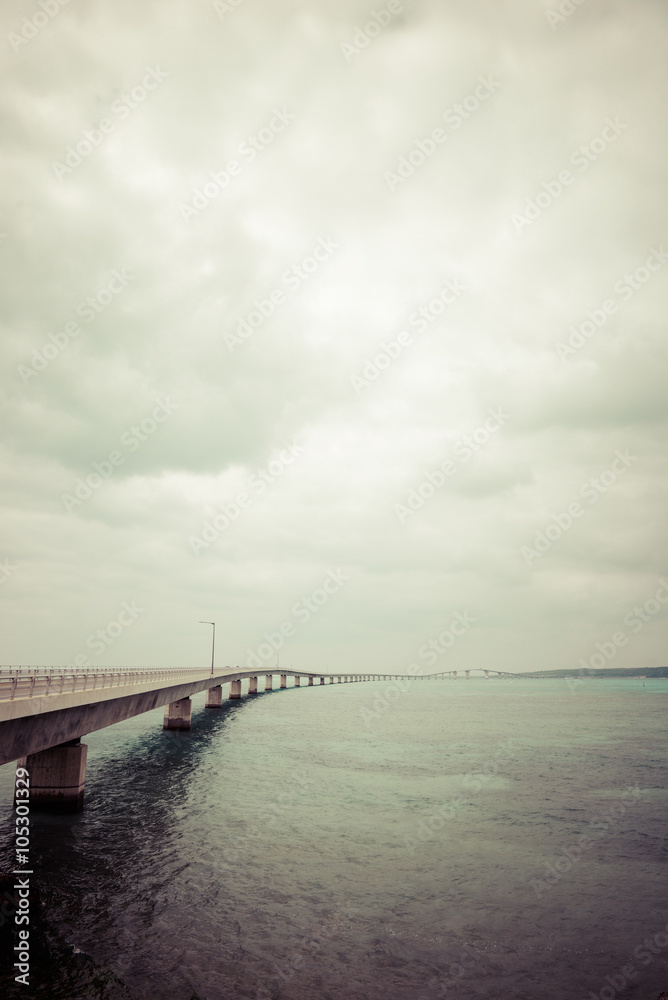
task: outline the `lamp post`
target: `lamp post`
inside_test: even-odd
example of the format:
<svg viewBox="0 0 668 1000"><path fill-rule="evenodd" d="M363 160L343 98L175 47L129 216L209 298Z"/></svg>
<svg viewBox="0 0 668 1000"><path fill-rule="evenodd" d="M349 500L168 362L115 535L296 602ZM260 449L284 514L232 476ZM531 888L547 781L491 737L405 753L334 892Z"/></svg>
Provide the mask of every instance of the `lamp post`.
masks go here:
<svg viewBox="0 0 668 1000"><path fill-rule="evenodd" d="M211 676L215 675L214 674L214 667L215 645L215 622L209 622L201 621L197 623L210 624L213 626L212 651L211 672Z"/></svg>

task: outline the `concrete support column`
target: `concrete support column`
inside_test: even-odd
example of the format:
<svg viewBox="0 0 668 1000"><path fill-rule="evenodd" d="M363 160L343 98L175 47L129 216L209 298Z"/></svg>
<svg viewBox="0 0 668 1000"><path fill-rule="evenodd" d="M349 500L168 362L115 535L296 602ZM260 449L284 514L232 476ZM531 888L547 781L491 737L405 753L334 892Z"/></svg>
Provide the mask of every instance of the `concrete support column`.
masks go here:
<svg viewBox="0 0 668 1000"><path fill-rule="evenodd" d="M314 680L313 676L309 676L308 682L308 686L313 686L313 680Z"/></svg>
<svg viewBox="0 0 668 1000"><path fill-rule="evenodd" d="M470 670L465 670L465 677L468 681L470 678Z"/></svg>
<svg viewBox="0 0 668 1000"><path fill-rule="evenodd" d="M301 681L301 677L299 676L295 676L294 685L296 687L300 687Z"/></svg>
<svg viewBox="0 0 668 1000"><path fill-rule="evenodd" d="M265 676L265 691L272 691L273 676L270 674Z"/></svg>
<svg viewBox="0 0 668 1000"><path fill-rule="evenodd" d="M230 682L230 687L229 700L241 700L241 679L235 679Z"/></svg>
<svg viewBox="0 0 668 1000"><path fill-rule="evenodd" d="M280 675L280 688L282 689L286 689L287 685L287 675Z"/></svg>
<svg viewBox="0 0 668 1000"><path fill-rule="evenodd" d="M333 684L334 682L334 677L332 677L334 676L330 677L330 684Z"/></svg>
<svg viewBox="0 0 668 1000"><path fill-rule="evenodd" d="M222 707L223 700L222 697L222 685L218 685L208 690L205 705L206 708L218 708Z"/></svg>
<svg viewBox="0 0 668 1000"><path fill-rule="evenodd" d="M255 696L258 692L258 680L257 676L249 678L249 688L248 693Z"/></svg>
<svg viewBox="0 0 668 1000"><path fill-rule="evenodd" d="M192 704L190 698L184 698L171 703L165 706L163 728L167 730L189 730L191 727L191 712Z"/></svg>
<svg viewBox="0 0 668 1000"><path fill-rule="evenodd" d="M320 679L320 685L324 685L325 683L325 678L321 676Z"/></svg>
<svg viewBox="0 0 668 1000"><path fill-rule="evenodd" d="M484 675L485 679L489 679L489 670L485 669L484 671Z"/></svg>
<svg viewBox="0 0 668 1000"><path fill-rule="evenodd" d="M338 676L338 682L340 685L341 681L341 676Z"/></svg>
<svg viewBox="0 0 668 1000"><path fill-rule="evenodd" d="M55 812L79 812L83 807L87 746L76 740L32 754L27 757L25 765L29 773L31 806Z"/></svg>

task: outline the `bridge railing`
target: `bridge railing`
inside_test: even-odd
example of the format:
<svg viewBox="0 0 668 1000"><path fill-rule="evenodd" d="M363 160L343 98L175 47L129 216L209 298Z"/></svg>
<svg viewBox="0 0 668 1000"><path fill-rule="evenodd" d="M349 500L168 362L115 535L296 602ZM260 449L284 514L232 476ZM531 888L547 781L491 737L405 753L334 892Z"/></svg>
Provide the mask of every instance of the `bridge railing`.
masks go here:
<svg viewBox="0 0 668 1000"><path fill-rule="evenodd" d="M21 698L41 697L132 685L139 685L156 682L176 682L206 675L206 669L190 668L98 668L94 670L87 668L15 667L0 667L0 701L11 701Z"/></svg>

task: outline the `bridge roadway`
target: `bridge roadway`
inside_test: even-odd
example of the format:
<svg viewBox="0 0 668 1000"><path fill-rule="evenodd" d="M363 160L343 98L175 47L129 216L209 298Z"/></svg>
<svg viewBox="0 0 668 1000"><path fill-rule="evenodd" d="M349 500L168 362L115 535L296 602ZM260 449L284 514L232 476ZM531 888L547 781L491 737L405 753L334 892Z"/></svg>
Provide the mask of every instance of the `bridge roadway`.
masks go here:
<svg viewBox="0 0 668 1000"><path fill-rule="evenodd" d="M85 781L86 746L80 743L82 736L165 705L163 729L190 729L191 696L207 690L206 708L222 707L222 684L230 683L230 700L242 698L241 681L248 678L248 695L258 694L258 669L227 668L213 675L199 669L127 668L105 668L92 672L88 669L60 668L0 668L0 764L23 759L31 775L31 803L76 810L82 807ZM287 676L293 676L297 687L305 677L309 685L330 683L457 677L457 670L427 675L417 673L391 674L345 673L327 674L280 668L273 671L269 667L264 671L266 692L273 690L273 675L280 675L280 688L287 688ZM481 674L497 673L499 677L512 675L496 671L480 670ZM468 679L472 671L463 671Z"/></svg>

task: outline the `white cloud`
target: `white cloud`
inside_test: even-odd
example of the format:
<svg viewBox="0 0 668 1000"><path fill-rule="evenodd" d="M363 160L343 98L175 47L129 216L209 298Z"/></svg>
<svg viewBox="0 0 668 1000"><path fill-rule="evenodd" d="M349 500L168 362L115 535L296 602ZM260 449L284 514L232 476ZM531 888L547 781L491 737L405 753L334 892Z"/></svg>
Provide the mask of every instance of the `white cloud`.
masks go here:
<svg viewBox="0 0 668 1000"><path fill-rule="evenodd" d="M403 2L403 11L347 64L339 46L369 20L371 6L357 0L314 5L247 0L221 17L212 4L150 3L72 2L15 52L8 41L2 72L4 135L0 252L3 280L4 491L0 554L18 568L3 582L5 662L66 664L125 601L139 601L142 615L96 663L205 664L209 640L198 619L217 620L221 661L240 662L332 568L343 567L351 581L285 646L284 660L305 667L398 669L464 608L478 621L442 660L442 667L496 666L511 669L573 666L662 575L666 361L662 272L628 298L572 358L561 360L554 349L666 238L665 145L659 138L666 93L663 52L666 10L651 0L588 1L553 31L540 5L487 0ZM630 449L639 462L530 567L519 552L619 450ZM393 507L500 405L512 418L419 510L401 525ZM188 541L292 440L306 449L198 556ZM621 664L661 664L665 619L660 614L615 659ZM350 379L404 329L413 341L360 395ZM566 167L575 179L519 234L511 218ZM448 135L392 192L384 175L439 126ZM51 165L107 117L114 126L71 172L58 179ZM463 282L467 291L422 331L409 318L433 299L446 280ZM608 117L629 125L585 171L570 161L573 151L599 137ZM277 288L286 296L233 353L224 338ZM121 447L123 461L69 514L61 499ZM241 167L188 223L178 209L235 158ZM498 89L456 127L443 115L473 94L481 77L498 79ZM166 397L178 403L177 411L133 447L121 441ZM134 276L88 323L78 308L125 268ZM298 287L289 288L283 277L329 238L339 245ZM36 372L35 356L73 321L81 329ZM26 6L11 0L1 14L3 35L20 30ZM158 67L167 77L138 100L146 67ZM261 147L253 158L241 151L252 135ZM271 131L277 110L293 119Z"/></svg>

